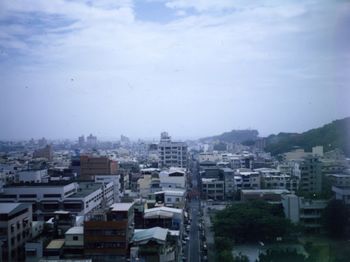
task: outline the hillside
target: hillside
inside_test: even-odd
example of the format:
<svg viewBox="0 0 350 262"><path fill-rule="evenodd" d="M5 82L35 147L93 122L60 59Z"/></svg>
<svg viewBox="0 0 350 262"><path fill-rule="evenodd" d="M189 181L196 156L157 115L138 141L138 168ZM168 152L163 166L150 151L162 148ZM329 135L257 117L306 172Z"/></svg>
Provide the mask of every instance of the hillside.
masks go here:
<svg viewBox="0 0 350 262"><path fill-rule="evenodd" d="M272 153L274 155L286 152L291 150L296 147L300 147L307 151L311 151L313 146L321 145L324 147L324 151L328 151L337 148L341 149L347 156L350 156L350 117L339 120L336 120L319 128L312 129L301 134L295 133L280 133L277 135L271 135L267 137L266 146L265 150Z"/></svg>
<svg viewBox="0 0 350 262"><path fill-rule="evenodd" d="M223 133L223 134L215 136L208 137L200 139L200 141L205 142L216 141L232 143L241 143L248 140L256 140L258 136L258 131L256 130L231 130L233 131Z"/></svg>

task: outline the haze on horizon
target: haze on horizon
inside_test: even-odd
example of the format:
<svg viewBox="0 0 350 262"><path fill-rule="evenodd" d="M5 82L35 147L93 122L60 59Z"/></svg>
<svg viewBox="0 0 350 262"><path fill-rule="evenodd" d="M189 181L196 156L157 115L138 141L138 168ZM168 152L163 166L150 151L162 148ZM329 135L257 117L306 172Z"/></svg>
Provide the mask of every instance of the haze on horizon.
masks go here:
<svg viewBox="0 0 350 262"><path fill-rule="evenodd" d="M1 0L0 8L0 139L59 138L75 138L92 133L103 138L117 138L123 134L135 139L159 137L160 132L166 130L173 138L196 138L219 134L234 129L256 128L262 136L280 132L301 132L350 115L350 3L346 1L307 0L303 1L199 0L100 0L96 1L86 0Z"/></svg>

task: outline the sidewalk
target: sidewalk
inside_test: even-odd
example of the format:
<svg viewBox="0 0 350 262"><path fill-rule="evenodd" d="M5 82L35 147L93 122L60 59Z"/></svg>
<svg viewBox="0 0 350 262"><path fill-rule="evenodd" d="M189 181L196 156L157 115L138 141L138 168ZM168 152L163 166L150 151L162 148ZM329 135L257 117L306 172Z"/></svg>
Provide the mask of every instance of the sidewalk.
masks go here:
<svg viewBox="0 0 350 262"><path fill-rule="evenodd" d="M211 223L210 216L207 209L207 205L203 200L202 202L204 205L203 210L203 218L205 229L205 233L208 250L208 262L214 262L215 260L215 250L214 233L211 229Z"/></svg>

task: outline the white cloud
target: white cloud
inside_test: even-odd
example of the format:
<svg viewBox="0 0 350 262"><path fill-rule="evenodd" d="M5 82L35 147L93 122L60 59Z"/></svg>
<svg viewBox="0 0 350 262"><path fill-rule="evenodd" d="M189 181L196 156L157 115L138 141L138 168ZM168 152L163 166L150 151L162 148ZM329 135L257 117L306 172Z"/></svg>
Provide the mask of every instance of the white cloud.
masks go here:
<svg viewBox="0 0 350 262"><path fill-rule="evenodd" d="M334 75L329 69L329 61L336 60L337 52L325 46L330 39L332 21L328 5L321 6L311 1L295 3L276 2L272 4L236 1L186 1L176 0L163 2L177 14L173 20L166 23L137 20L134 11L138 1L101 1L27 0L17 1L3 0L0 5L0 17L11 22L0 25L0 46L14 58L0 63L2 84L1 90L6 98L5 105L19 102L14 94L24 95L27 90L15 89L19 86L32 86L33 93L18 100L24 105L14 109L17 116L25 111L27 118L39 111L29 105L46 98L54 101L46 106L53 112L44 118L49 123L55 119L58 126L66 121L77 121L72 112L72 108L81 122L76 128L67 128L67 136L80 134L94 128L98 131L105 130L113 135L114 130L125 128L123 132L136 136L148 133L157 134L159 128L177 131L182 135L195 136L198 132L215 133L213 122L217 123L218 132L234 128L234 122L243 127L264 127L266 133L274 131L272 125L264 126L263 117L267 115L277 121L299 100L305 101L318 88L326 90L327 97L334 100L337 94L329 95ZM318 102L311 110L320 110L320 119L332 119L334 111L324 112ZM295 118L310 109L306 102L291 115ZM86 114L100 123L102 127L90 124ZM275 94L287 95L282 99L275 98ZM319 102L325 100L321 93L319 98L314 98ZM33 24L22 23L26 19L32 20ZM110 123L109 127L103 127L104 122ZM290 124L288 128L301 129ZM146 126L145 130L140 130L140 125ZM13 120L13 127L20 125ZM193 124L192 117L199 119ZM0 119L8 117L0 114ZM186 126L176 130L181 124ZM280 101L286 101L282 107Z"/></svg>

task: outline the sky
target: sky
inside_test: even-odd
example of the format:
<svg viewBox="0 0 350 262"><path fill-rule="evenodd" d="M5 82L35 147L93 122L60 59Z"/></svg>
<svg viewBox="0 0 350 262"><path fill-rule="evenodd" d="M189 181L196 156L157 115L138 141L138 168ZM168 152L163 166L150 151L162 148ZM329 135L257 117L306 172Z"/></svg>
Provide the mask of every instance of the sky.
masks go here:
<svg viewBox="0 0 350 262"><path fill-rule="evenodd" d="M167 131L175 138L197 138L217 134L234 129L256 128L262 136L280 132L301 132L350 115L350 2L337 0L254 1L250 0L48 0L0 0L0 139L59 138L75 138L92 133L101 138L118 138L122 134L135 138L157 138L161 131Z"/></svg>

